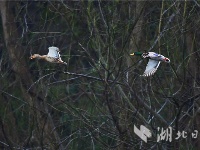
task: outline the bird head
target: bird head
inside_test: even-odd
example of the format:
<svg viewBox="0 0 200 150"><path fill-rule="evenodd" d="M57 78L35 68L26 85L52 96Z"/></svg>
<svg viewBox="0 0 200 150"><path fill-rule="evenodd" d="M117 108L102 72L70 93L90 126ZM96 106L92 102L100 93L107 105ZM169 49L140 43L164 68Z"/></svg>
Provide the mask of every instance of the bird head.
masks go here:
<svg viewBox="0 0 200 150"><path fill-rule="evenodd" d="M170 59L166 57L164 58L164 62L169 63L170 63Z"/></svg>
<svg viewBox="0 0 200 150"><path fill-rule="evenodd" d="M34 59L35 57L36 56L32 55L28 58L30 59Z"/></svg>
<svg viewBox="0 0 200 150"><path fill-rule="evenodd" d="M40 58L40 55L38 54L34 54L29 57L31 59Z"/></svg>
<svg viewBox="0 0 200 150"><path fill-rule="evenodd" d="M143 52L135 52L129 55L133 56L135 55L139 56L143 55Z"/></svg>

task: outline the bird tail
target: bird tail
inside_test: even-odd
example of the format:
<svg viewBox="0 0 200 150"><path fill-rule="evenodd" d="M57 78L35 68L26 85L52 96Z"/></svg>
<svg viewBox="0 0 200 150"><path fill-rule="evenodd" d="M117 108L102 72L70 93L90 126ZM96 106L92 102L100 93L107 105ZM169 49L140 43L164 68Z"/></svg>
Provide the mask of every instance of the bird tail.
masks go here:
<svg viewBox="0 0 200 150"><path fill-rule="evenodd" d="M66 65L67 65L67 63L63 61L62 63Z"/></svg>
<svg viewBox="0 0 200 150"><path fill-rule="evenodd" d="M58 59L57 63L59 63L67 65L68 64L60 59Z"/></svg>

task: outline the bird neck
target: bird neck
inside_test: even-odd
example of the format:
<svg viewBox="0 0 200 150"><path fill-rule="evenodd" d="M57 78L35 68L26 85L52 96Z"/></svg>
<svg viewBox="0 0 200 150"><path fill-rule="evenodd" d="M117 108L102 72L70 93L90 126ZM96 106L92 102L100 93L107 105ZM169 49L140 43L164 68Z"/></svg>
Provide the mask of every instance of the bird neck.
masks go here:
<svg viewBox="0 0 200 150"><path fill-rule="evenodd" d="M34 53L33 58L41 59L45 59L46 55L43 55L35 54Z"/></svg>
<svg viewBox="0 0 200 150"><path fill-rule="evenodd" d="M141 56L143 53L144 52L134 52L134 55Z"/></svg>

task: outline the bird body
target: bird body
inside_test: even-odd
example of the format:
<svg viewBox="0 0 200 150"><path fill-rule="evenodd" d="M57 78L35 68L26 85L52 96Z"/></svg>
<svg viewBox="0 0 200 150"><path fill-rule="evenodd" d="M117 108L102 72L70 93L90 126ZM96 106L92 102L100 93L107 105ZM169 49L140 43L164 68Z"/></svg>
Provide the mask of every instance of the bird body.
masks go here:
<svg viewBox="0 0 200 150"><path fill-rule="evenodd" d="M46 55L33 54L30 58L31 59L35 59L35 58L39 59L43 59L49 62L54 63L59 63L67 65L67 63L63 61L62 60L59 53L59 48L53 46L48 48L49 50L48 54Z"/></svg>
<svg viewBox="0 0 200 150"><path fill-rule="evenodd" d="M139 52L135 52L129 55L143 56L141 57L143 58L148 58L149 60L145 70L142 76L148 76L146 77L153 75L155 73L159 66L161 62L163 62L170 63L170 62L169 58L166 57L160 54L154 53L156 52L149 52L145 53Z"/></svg>

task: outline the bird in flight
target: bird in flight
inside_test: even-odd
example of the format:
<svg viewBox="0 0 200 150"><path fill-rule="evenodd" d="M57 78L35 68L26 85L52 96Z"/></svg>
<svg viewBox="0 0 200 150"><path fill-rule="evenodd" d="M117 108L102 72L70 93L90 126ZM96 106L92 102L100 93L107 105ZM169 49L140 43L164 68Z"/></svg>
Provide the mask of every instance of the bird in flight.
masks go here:
<svg viewBox="0 0 200 150"><path fill-rule="evenodd" d="M145 53L141 52L135 52L129 55L143 56L141 57L143 58L148 58L149 60L145 70L142 76L148 77L149 76L153 75L155 73L159 66L161 62L163 62L170 63L170 59L160 54L158 54L154 52L149 52Z"/></svg>
<svg viewBox="0 0 200 150"><path fill-rule="evenodd" d="M49 50L49 51L47 55L44 55L34 54L30 56L30 59L36 59L34 58L38 59L42 59L47 61L51 63L58 63L67 65L67 63L63 61L62 60L59 53L59 51L60 53L59 48L53 46L48 48Z"/></svg>

